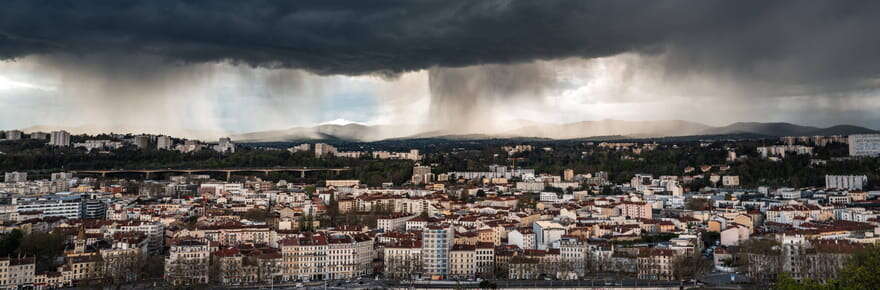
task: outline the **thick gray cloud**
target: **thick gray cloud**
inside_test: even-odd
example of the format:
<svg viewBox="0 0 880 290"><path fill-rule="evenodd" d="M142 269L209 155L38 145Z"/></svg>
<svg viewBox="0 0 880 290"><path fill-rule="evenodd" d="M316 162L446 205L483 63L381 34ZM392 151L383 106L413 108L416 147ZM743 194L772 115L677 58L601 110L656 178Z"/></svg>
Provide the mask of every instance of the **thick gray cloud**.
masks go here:
<svg viewBox="0 0 880 290"><path fill-rule="evenodd" d="M320 74L390 74L433 67L451 67L576 57L591 58L629 52L667 55L666 70L721 73L761 82L795 93L805 90L846 89L875 85L872 81L880 72L880 35L875 31L880 25L880 1L647 1L523 0L487 1L424 0L354 1L268 1L74 0L62 1L6 0L0 10L0 58L7 59L36 54L68 53L76 55L102 53L159 55L174 63L239 62L256 66L300 68Z"/></svg>
<svg viewBox="0 0 880 290"><path fill-rule="evenodd" d="M779 1L481 0L322 0L308 1L270 0L241 1L105 0L3 0L0 5L0 60L24 59L37 62L62 76L58 94L78 99L92 107L133 108L127 119L147 124L163 114L139 113L141 107L157 111L180 106L182 97L208 100L217 93L200 87L221 86L227 73L255 88L229 92L259 101L253 112L277 111L258 123L285 123L290 116L318 110L325 86L312 75L365 75L396 76L403 72L427 70L430 95L429 122L442 129L479 130L496 121L493 111L521 113L518 109L552 112L571 108L549 108L566 100L558 96L572 70L602 85L582 93L594 102L633 102L682 96L696 100L717 99L721 109L740 103L763 107L756 99L781 96L811 102L778 100L788 106L807 103L826 112L840 112L822 118L843 119L856 101L876 96L880 81L880 1ZM618 70L588 69L610 56L627 62L614 64L626 68L612 77L602 78ZM736 120L755 118L745 110L729 113ZM803 113L817 110L802 108L790 115L801 120ZM876 120L877 114L868 110L859 114ZM563 119L585 119L578 116Z"/></svg>

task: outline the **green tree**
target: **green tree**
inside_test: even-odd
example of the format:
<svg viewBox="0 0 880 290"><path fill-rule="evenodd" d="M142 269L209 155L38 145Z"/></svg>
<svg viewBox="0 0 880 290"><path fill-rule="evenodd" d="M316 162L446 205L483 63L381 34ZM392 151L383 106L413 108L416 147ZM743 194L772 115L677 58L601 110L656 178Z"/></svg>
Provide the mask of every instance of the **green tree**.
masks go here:
<svg viewBox="0 0 880 290"><path fill-rule="evenodd" d="M15 229L4 235L0 239L0 256L4 257L9 256L17 251L21 243L21 241L24 235L22 231L18 229Z"/></svg>
<svg viewBox="0 0 880 290"><path fill-rule="evenodd" d="M703 231L701 235L703 242L705 247L709 247L715 245L716 242L720 240L720 234L719 232L707 231Z"/></svg>
<svg viewBox="0 0 880 290"><path fill-rule="evenodd" d="M705 210L709 209L711 205L710 201L708 199L700 198L692 198L687 201L686 206L687 209L696 211Z"/></svg>
<svg viewBox="0 0 880 290"><path fill-rule="evenodd" d="M23 237L18 253L25 256L32 256L36 258L36 271L41 271L54 270L54 259L63 253L65 246L65 235L57 233L33 232Z"/></svg>
<svg viewBox="0 0 880 290"><path fill-rule="evenodd" d="M875 289L880 286L880 274L877 272L880 267L880 246L874 245L863 251L861 251L853 255L849 262L840 273L839 277L840 285L845 289Z"/></svg>
<svg viewBox="0 0 880 290"><path fill-rule="evenodd" d="M880 284L880 275L876 272L880 267L880 246L872 245L861 251L855 252L840 272L837 279L833 279L822 283L809 279L804 279L799 281L793 278L787 273L780 273L777 278L772 289L783 290L822 289L842 289L846 290L853 289L877 289Z"/></svg>
<svg viewBox="0 0 880 290"><path fill-rule="evenodd" d="M248 210L242 214L242 218L252 221L259 222L266 222L270 218L272 213L270 209L253 208Z"/></svg>

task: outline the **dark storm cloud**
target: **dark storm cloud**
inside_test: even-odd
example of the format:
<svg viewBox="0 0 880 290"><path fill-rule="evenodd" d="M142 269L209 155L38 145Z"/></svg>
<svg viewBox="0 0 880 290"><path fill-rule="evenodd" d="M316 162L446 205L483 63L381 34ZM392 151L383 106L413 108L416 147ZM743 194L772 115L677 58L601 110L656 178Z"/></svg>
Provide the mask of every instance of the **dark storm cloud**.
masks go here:
<svg viewBox="0 0 880 290"><path fill-rule="evenodd" d="M88 1L5 0L0 11L0 58L7 59L36 54L88 54L113 53L157 55L177 64L229 61L268 67L302 68L320 74L388 74L427 68L522 62L570 57L592 58L630 52L667 55L666 69L673 71L727 73L749 79L787 85L794 89L863 86L880 73L880 33L880 1L556 1L552 0L468 1L443 0L357 1L180 1L158 0L142 1L120 0Z"/></svg>

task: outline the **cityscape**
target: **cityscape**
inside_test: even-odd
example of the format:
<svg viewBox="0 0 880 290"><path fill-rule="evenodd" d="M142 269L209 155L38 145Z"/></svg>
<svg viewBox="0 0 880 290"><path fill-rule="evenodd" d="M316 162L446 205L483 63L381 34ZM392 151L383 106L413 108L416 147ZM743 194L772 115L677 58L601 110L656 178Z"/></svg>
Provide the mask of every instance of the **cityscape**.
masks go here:
<svg viewBox="0 0 880 290"><path fill-rule="evenodd" d="M18 1L0 3L0 224L0 289L777 289L877 289L880 281L880 36L880 1L597 1L593 0L247 1Z"/></svg>
<svg viewBox="0 0 880 290"><path fill-rule="evenodd" d="M401 140L383 144L353 142L311 143L238 144L224 137L214 144L157 135L72 135L64 131L27 133L4 131L2 167L21 169L5 172L0 209L4 234L0 246L6 258L0 267L8 276L4 286L40 288L142 286L151 287L287 287L396 288L419 287L611 287L757 287L777 282L780 275L800 280L828 281L846 272L847 259L873 248L880 238L879 199L880 134L855 134L847 136L790 136L760 139L642 140L438 140L422 143ZM176 161L158 169L152 161L165 158ZM361 151L367 145L388 150Z"/></svg>

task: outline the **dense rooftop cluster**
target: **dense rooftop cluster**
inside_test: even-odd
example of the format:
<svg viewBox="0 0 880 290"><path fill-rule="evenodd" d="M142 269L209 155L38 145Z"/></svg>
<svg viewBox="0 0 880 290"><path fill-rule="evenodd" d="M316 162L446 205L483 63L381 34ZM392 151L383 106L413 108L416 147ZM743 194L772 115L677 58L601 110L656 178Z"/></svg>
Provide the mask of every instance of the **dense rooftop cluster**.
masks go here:
<svg viewBox="0 0 880 290"><path fill-rule="evenodd" d="M401 157L412 166L411 177L403 183L383 182L380 187L342 176L310 182L306 179L287 181L264 174L227 176L202 174L169 175L150 180L56 172L49 179L29 178L28 172L8 172L0 188L4 198L0 208L2 228L0 272L16 273L0 281L1 286L63 287L139 283L159 278L169 285L187 287L195 285L302 285L368 277L383 278L391 286L428 280L462 281L555 280L588 280L614 276L617 280L687 281L724 284L731 281L707 281L707 274L741 272L745 283L772 283L782 272L796 279L834 280L853 253L869 250L880 238L880 214L873 176L860 171L825 175L826 186L801 187L770 185L749 186L752 177L737 174L747 159L768 159L767 150L743 150L730 140L721 145L698 141L690 147L720 152L725 160L713 164L683 163L679 174L645 172L621 178L619 172L565 168L555 171L517 166L516 161L526 155L566 149L522 144L491 148L500 164L475 168L454 168L434 161L455 151L412 152L413 158ZM678 144L626 142L589 143L579 158L589 158L614 152L613 156L634 162L653 151L678 149ZM779 162L811 155L813 151L790 152L779 148ZM371 158L367 156L331 156L325 158ZM315 146L298 146L291 155ZM824 144L846 141L837 137Z"/></svg>

